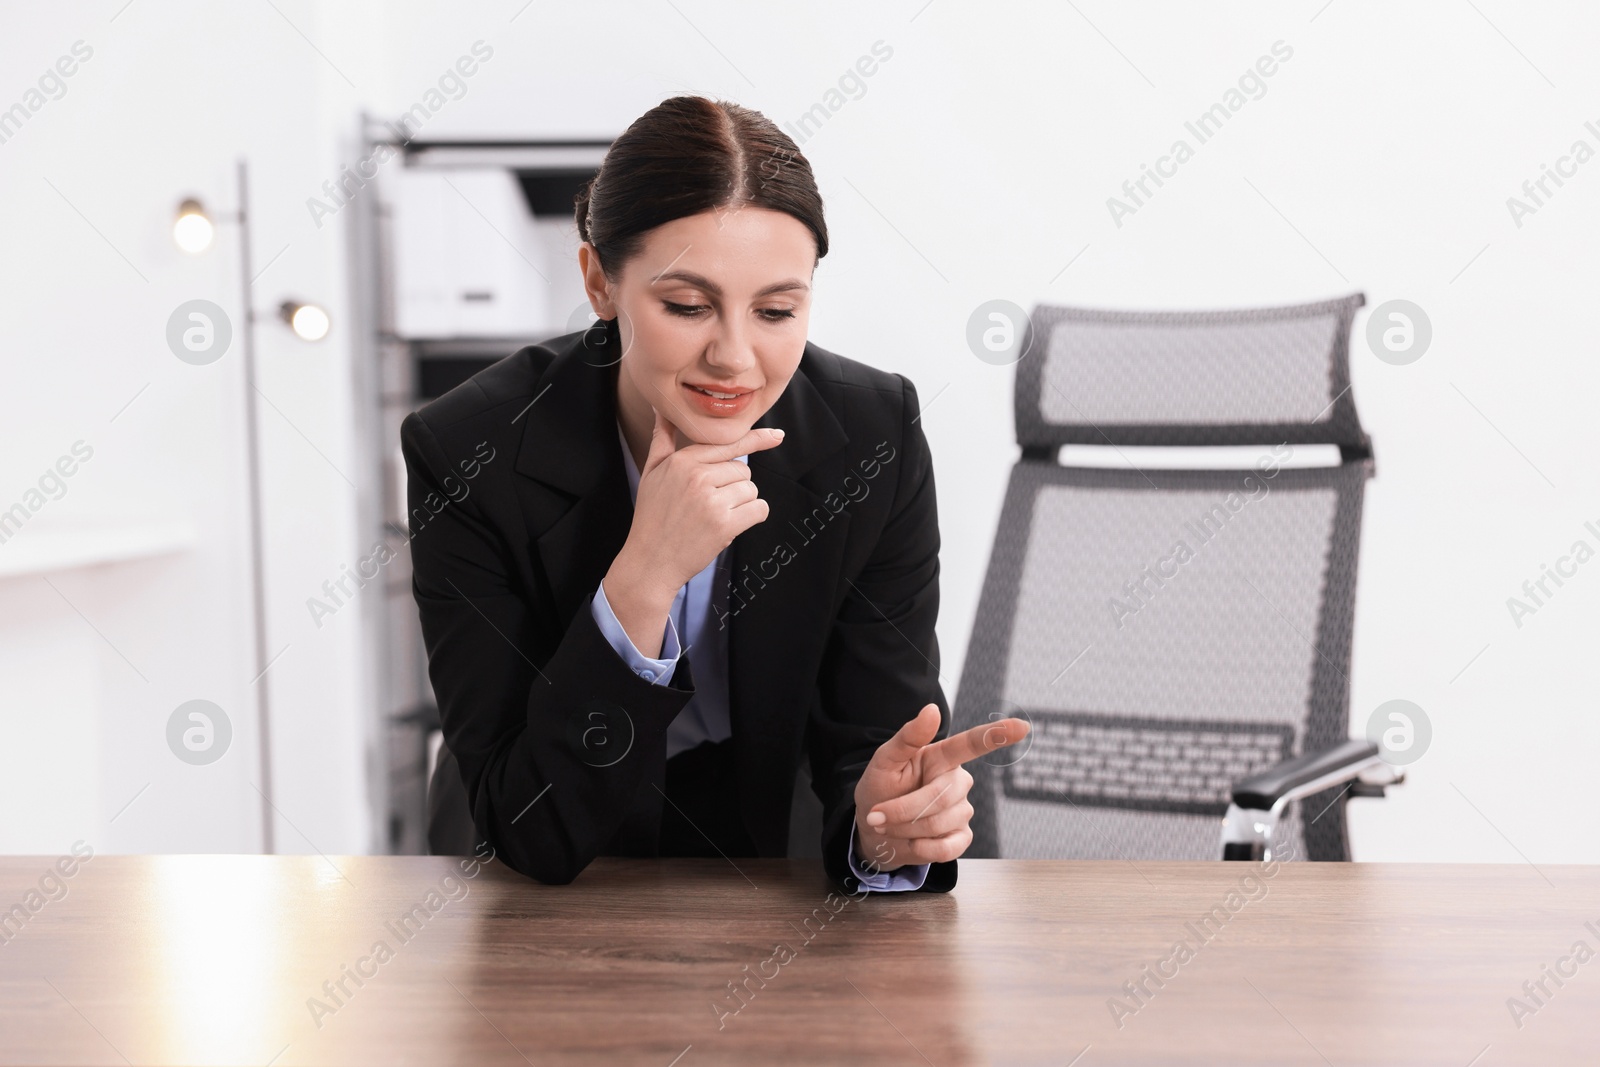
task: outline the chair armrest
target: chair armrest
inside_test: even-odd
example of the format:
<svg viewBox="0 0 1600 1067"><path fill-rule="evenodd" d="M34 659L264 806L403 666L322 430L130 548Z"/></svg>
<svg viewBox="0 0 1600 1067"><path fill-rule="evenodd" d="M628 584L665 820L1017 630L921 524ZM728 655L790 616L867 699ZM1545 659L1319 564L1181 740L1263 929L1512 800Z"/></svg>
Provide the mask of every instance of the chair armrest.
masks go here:
<svg viewBox="0 0 1600 1067"><path fill-rule="evenodd" d="M1350 739L1327 749L1294 757L1240 781L1233 786L1232 803L1239 808L1257 810L1278 810L1288 803L1353 778L1382 762L1378 744L1364 739Z"/></svg>

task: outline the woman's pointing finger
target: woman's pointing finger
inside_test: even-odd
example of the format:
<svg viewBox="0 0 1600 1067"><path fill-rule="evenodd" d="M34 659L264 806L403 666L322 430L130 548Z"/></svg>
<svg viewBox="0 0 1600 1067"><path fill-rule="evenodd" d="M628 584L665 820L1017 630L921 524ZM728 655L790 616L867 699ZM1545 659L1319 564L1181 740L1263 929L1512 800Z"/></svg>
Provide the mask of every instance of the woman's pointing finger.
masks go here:
<svg viewBox="0 0 1600 1067"><path fill-rule="evenodd" d="M957 766L1023 740L1032 729L1027 721L1015 718L1004 718L991 723L976 726L928 746L923 756L922 771L925 780L933 778Z"/></svg>

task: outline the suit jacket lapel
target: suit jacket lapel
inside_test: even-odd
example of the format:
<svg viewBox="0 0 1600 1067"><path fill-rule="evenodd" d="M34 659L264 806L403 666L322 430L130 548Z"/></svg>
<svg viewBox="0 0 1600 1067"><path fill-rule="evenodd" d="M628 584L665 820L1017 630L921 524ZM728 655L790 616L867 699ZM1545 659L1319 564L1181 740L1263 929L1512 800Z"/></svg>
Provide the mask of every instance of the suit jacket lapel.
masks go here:
<svg viewBox="0 0 1600 1067"><path fill-rule="evenodd" d="M840 487L811 488L806 477L818 463L849 443L845 431L804 372L804 361L777 402L753 425L785 429L784 443L749 455L752 478L769 508L768 518L733 539L729 573L729 680L730 712L740 788L747 828L764 855L783 855L793 783L791 772L799 759L807 714L816 691L816 673L826 642L849 524L849 512L829 510L825 494Z"/></svg>
<svg viewBox="0 0 1600 1067"><path fill-rule="evenodd" d="M541 483L541 490L524 498L524 512L558 615L550 621L559 633L590 597L625 542L632 520L632 507L616 424L615 366L595 357L583 344L581 334L554 357L537 385L535 399L522 417L530 419L521 441L515 469Z"/></svg>

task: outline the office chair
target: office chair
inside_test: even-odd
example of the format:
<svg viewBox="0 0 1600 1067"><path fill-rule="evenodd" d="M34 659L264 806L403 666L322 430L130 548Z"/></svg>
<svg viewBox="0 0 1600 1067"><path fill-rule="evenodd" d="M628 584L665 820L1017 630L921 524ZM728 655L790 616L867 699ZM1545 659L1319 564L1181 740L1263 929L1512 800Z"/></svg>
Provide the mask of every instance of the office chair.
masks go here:
<svg viewBox="0 0 1600 1067"><path fill-rule="evenodd" d="M1315 304L1219 311L1115 311L1039 305L1027 328L1014 388L1016 434L1023 453L1011 472L953 715L955 731L1013 714L1032 722L1028 740L967 764L974 777L971 857L1348 860L1344 804L1349 795L1376 796L1400 778L1370 741L1348 739L1349 670L1359 530L1365 480L1374 473L1372 450L1350 394L1348 347L1353 314L1366 300L1361 293ZM1056 456L1066 446L1252 446L1244 469L1106 469L1061 466ZM1290 468L1284 462L1309 445L1337 445L1337 465Z"/></svg>

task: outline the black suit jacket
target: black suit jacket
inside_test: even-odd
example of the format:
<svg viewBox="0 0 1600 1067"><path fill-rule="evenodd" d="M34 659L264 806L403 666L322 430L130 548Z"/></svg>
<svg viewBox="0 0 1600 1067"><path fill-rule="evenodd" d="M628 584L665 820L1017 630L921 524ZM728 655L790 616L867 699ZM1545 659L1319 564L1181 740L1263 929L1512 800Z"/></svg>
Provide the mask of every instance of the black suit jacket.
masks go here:
<svg viewBox="0 0 1600 1067"><path fill-rule="evenodd" d="M592 618L589 601L629 533L633 510L616 425L615 321L604 330L566 335L519 349L405 418L400 435L408 476L413 587L446 744L458 765L476 831L509 866L544 883L570 883L596 855L656 856L662 814L667 726L695 692L689 658L681 655L668 686L643 680L607 642ZM940 539L931 459L912 382L808 344L786 391L754 425L784 428L784 443L748 456L751 474L770 516L733 540L728 644L730 715L742 819L761 856L785 857L796 768L809 755L813 789L823 805L822 857L829 878L850 893L859 889L846 864L855 786L874 750L929 701L939 705L945 737L951 717L938 677L937 617ZM932 865L922 891L946 892L956 884L956 861Z"/></svg>

